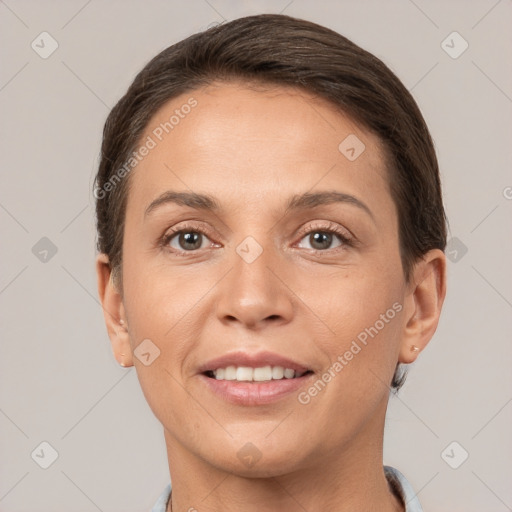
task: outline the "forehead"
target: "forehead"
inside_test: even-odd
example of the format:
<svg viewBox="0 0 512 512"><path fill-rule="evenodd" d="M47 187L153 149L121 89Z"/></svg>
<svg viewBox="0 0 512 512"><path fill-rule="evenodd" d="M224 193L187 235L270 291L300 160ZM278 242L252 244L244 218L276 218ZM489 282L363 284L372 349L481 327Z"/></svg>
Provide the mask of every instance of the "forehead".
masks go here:
<svg viewBox="0 0 512 512"><path fill-rule="evenodd" d="M224 193L236 189L238 197L263 199L276 196L284 187L295 193L301 193L318 185L328 187L343 184L345 193L360 193L365 188L368 193L389 195L382 145L379 139L325 100L293 88L231 82L214 84L184 94L169 101L150 120L141 141L151 140L152 148L137 165L131 178L134 192L147 198L167 187Z"/></svg>

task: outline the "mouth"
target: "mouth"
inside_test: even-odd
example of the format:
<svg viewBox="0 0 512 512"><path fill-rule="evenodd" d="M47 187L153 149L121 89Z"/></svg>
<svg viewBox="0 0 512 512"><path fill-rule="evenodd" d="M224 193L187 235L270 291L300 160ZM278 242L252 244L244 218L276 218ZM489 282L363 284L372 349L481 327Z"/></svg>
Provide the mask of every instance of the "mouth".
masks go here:
<svg viewBox="0 0 512 512"><path fill-rule="evenodd" d="M211 360L200 367L198 372L201 380L213 394L225 401L239 405L260 405L269 404L288 397L306 384L314 373L313 369L305 365L276 354L268 352L260 352L256 354L251 354L243 352L236 352Z"/></svg>

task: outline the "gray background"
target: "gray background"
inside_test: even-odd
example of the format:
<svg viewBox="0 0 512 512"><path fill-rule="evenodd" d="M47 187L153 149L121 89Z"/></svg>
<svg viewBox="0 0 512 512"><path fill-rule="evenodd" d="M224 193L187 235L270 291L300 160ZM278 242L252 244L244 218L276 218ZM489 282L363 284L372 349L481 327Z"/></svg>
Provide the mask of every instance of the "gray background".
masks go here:
<svg viewBox="0 0 512 512"><path fill-rule="evenodd" d="M95 242L92 187L104 119L141 67L161 49L213 23L262 12L281 12L332 27L383 59L414 94L427 120L437 147L450 226L449 292L437 334L410 372L401 394L391 399L386 426L385 462L402 470L417 491L425 511L512 511L512 461L511 284L512 238L510 234L511 209L512 1L321 1L317 0L247 1L222 0L162 1L40 1L0 0L0 43L2 64L0 74L1 141L0 206L1 243L0 292L2 356L0 360L0 511L148 511L169 480L162 429L144 400L133 368L123 370L114 360L98 303L94 270ZM58 42L58 49L44 60L30 45L45 30ZM47 470L39 466L52 457L43 440L54 448L59 456ZM456 30L470 46L456 59L453 54L463 48L463 41L447 37ZM58 250L53 255L48 242L46 236Z"/></svg>

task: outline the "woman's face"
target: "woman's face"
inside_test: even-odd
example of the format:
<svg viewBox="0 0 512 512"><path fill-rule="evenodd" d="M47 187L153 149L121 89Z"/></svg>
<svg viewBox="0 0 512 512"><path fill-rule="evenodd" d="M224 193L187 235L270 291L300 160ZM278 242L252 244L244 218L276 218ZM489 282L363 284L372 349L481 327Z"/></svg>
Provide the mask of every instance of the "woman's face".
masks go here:
<svg viewBox="0 0 512 512"><path fill-rule="evenodd" d="M241 84L219 84L183 95L166 104L150 122L142 139L150 148L130 176L123 247L123 288L122 307L132 351L144 341L133 359L145 397L165 429L167 444L226 471L263 476L283 474L364 447L363 440L380 437L391 379L404 342L408 315L414 308L411 292L404 280L399 250L397 211L389 191L388 177L378 139L326 103L287 88L252 89ZM282 378L282 367L295 371L295 378ZM235 377L260 381L228 380Z"/></svg>

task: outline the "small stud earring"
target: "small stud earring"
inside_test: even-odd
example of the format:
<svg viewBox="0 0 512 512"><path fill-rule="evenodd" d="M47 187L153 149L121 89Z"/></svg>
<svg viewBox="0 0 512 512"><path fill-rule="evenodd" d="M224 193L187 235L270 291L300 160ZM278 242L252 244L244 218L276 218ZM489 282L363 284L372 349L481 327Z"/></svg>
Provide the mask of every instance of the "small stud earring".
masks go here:
<svg viewBox="0 0 512 512"><path fill-rule="evenodd" d="M411 352L414 352L415 353L419 351L419 348L417 346L413 345L410 348Z"/></svg>

